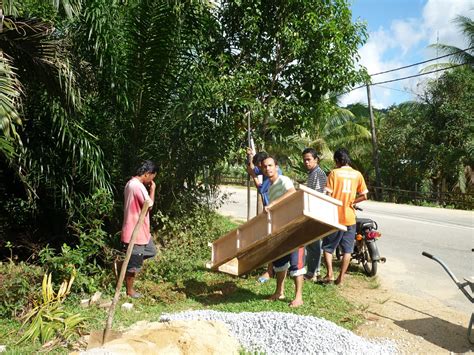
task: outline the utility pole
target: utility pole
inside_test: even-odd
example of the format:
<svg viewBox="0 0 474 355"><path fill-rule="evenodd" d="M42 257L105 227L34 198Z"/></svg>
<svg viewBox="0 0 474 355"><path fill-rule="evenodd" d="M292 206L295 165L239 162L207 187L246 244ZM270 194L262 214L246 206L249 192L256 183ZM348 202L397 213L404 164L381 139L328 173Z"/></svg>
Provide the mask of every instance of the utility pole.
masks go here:
<svg viewBox="0 0 474 355"><path fill-rule="evenodd" d="M250 174L247 174L247 221L250 220ZM248 139L248 143L247 147L251 147L251 138L252 140L251 133L251 124L250 111L248 111L247 114L247 119ZM246 163L249 164L249 162Z"/></svg>
<svg viewBox="0 0 474 355"><path fill-rule="evenodd" d="M371 103L371 97L370 84L366 84L367 91L368 105L370 122L371 130L372 145L373 153L373 163L375 168L376 180L375 194L376 200L381 200L382 195L380 171L379 164L378 149L376 133L374 118L373 111Z"/></svg>

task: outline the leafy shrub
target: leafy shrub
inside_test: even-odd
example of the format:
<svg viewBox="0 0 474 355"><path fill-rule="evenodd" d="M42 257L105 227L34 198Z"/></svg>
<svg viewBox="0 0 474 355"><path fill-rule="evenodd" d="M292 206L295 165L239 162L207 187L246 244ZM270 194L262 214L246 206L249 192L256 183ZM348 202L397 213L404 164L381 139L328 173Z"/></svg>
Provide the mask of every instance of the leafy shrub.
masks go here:
<svg viewBox="0 0 474 355"><path fill-rule="evenodd" d="M35 301L34 307L24 316L22 329L24 329L24 333L18 343L29 342L39 339L43 344L53 339L57 341L68 341L81 328L85 318L78 313L72 314L64 309L62 304L69 293L74 280L74 270L68 281L63 281L57 293L53 290L51 274L45 274L43 278L42 287L42 296L39 301Z"/></svg>
<svg viewBox="0 0 474 355"><path fill-rule="evenodd" d="M35 288L36 284L41 281L43 271L40 267L27 264L23 262L16 264L11 261L0 263L0 318L19 317L31 305L33 300L37 297L38 292Z"/></svg>
<svg viewBox="0 0 474 355"><path fill-rule="evenodd" d="M158 262L151 262L146 265L144 273L144 278L150 278L156 281L158 279L174 282L199 269L204 267L205 262L210 259L210 249L207 243L213 241L236 226L235 224L211 210L205 207L195 208L190 214L184 214L177 218L172 219L159 212L155 216L162 226L158 233L158 240L162 247L162 252Z"/></svg>
<svg viewBox="0 0 474 355"><path fill-rule="evenodd" d="M74 290L90 293L107 284L109 273L105 271L103 266L111 262L113 255L112 249L108 246L111 238L103 229L104 220L107 215L111 213L113 206L113 201L112 196L107 190L97 190L93 195L84 199L81 205L81 209L78 209L71 224L71 229L74 235L78 237L78 243L74 246L63 244L59 253L55 250L47 246L40 251L39 256L45 268L54 274L56 279L60 281L68 278L75 269L76 273L76 281L74 285Z"/></svg>

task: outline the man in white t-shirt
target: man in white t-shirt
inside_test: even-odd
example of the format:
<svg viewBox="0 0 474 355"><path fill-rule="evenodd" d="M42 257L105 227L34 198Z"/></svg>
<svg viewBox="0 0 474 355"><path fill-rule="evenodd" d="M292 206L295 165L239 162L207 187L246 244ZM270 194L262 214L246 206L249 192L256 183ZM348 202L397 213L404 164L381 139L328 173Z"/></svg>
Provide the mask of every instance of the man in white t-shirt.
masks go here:
<svg viewBox="0 0 474 355"><path fill-rule="evenodd" d="M273 262L277 283L275 293L268 300L281 300L285 298L284 293L284 284L288 270L295 283L295 299L289 303L289 307L298 307L303 304L302 293L304 278L306 272L305 261L305 247L300 247L299 249ZM266 213L279 201L292 194L296 191L292 182L289 178L278 173L278 164L275 158L269 157L262 162L264 172L268 177L271 183L269 190L269 203L265 208Z"/></svg>

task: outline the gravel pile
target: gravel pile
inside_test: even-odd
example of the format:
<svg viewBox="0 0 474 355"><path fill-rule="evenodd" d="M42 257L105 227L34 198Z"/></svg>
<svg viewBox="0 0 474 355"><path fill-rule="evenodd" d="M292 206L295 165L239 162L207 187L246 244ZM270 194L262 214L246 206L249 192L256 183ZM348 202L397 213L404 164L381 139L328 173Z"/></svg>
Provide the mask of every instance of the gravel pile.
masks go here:
<svg viewBox="0 0 474 355"><path fill-rule="evenodd" d="M289 313L271 312L263 312L253 313L249 312L237 313L222 312L203 310L205 311L188 311L171 314L163 314L160 319L161 322L176 320L197 320L220 321L226 324L230 332L239 342L244 349L249 352L263 352L269 355L274 354L313 354L317 353L332 354L397 354L397 349L394 343L388 340L370 341L356 335L350 331L338 326L331 322L320 318L309 316L301 316Z"/></svg>

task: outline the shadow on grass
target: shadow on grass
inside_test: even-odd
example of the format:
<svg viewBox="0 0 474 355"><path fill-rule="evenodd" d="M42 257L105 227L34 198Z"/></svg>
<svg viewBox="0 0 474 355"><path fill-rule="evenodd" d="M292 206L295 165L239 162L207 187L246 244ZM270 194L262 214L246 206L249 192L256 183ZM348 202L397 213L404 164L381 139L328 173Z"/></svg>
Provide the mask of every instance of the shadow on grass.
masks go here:
<svg viewBox="0 0 474 355"><path fill-rule="evenodd" d="M467 328L457 324L452 323L435 316L402 303L396 301L397 304L427 316L426 318L422 318L407 320L398 320L392 319L395 324L413 334L419 336L432 343L450 352L457 353L466 353L474 350L473 345L469 343L467 336ZM380 315L378 316L385 317Z"/></svg>
<svg viewBox="0 0 474 355"><path fill-rule="evenodd" d="M211 305L230 303L244 303L252 301L265 299L265 296L257 294L247 289L241 288L237 286L236 282L232 281L226 281L209 284L208 283L195 280L186 280L183 285L183 287L176 288L176 291L184 293L186 297L194 300L206 306Z"/></svg>

